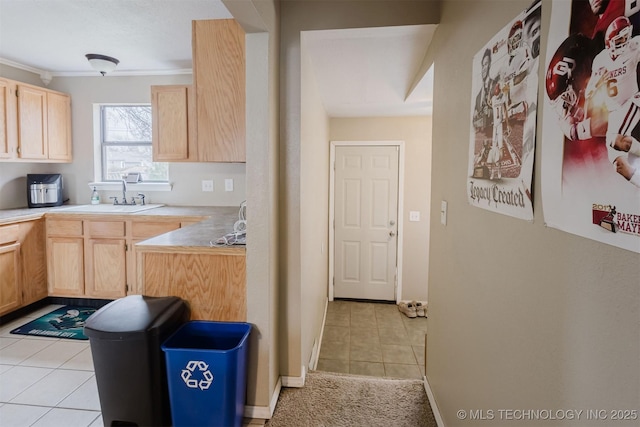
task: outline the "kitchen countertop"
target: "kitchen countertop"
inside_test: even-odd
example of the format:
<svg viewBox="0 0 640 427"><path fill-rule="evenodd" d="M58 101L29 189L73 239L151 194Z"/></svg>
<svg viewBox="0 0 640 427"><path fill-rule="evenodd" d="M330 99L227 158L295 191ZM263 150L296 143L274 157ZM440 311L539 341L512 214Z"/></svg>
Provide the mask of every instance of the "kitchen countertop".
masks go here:
<svg viewBox="0 0 640 427"><path fill-rule="evenodd" d="M37 219L42 218L45 214L59 216L84 218L97 215L110 217L117 220L131 218L142 219L146 217L151 219L166 216L201 219L200 222L157 236L136 244L136 248L140 251L160 251L168 249L187 251L200 251L204 249L216 252L244 253L245 245L222 246L215 246L210 243L233 231L234 224L238 219L239 207L210 207L164 206L133 213L106 213L64 212L68 205L58 207L44 208L24 208L0 210L0 225Z"/></svg>

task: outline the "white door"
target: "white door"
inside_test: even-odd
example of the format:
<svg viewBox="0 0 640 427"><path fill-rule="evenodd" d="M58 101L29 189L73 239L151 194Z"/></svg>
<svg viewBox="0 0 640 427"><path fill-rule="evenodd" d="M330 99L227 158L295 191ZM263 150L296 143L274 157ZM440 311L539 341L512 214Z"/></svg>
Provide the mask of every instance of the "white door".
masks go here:
<svg viewBox="0 0 640 427"><path fill-rule="evenodd" d="M337 146L335 152L334 217L335 221L334 238L334 297L395 301L396 266L397 262L398 181L399 157L397 146Z"/></svg>

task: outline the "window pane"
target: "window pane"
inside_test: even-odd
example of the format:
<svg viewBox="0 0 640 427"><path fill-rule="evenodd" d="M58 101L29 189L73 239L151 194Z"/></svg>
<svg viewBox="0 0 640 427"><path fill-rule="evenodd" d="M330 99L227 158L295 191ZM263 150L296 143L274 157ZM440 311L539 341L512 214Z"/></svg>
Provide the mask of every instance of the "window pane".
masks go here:
<svg viewBox="0 0 640 427"><path fill-rule="evenodd" d="M104 120L104 127L103 142L144 142L151 143L152 135L151 125L152 121L151 114L151 106L103 106Z"/></svg>
<svg viewBox="0 0 640 427"><path fill-rule="evenodd" d="M130 172L141 172L143 181L168 181L168 163L152 162L152 147L149 145L104 145L103 150L104 159L103 166L103 179L107 181L123 179L123 176Z"/></svg>

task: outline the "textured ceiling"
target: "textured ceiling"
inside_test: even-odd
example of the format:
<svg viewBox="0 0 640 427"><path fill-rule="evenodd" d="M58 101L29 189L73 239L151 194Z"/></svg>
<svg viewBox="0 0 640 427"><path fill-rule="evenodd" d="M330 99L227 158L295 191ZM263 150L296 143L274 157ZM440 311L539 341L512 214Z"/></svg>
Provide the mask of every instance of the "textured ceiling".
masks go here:
<svg viewBox="0 0 640 427"><path fill-rule="evenodd" d="M191 21L197 19L226 19L232 17L220 0L0 0L0 63L51 76L92 76L97 75L85 58L86 53L95 53L115 57L121 62L111 76L191 73ZM432 74L417 75L436 25L415 25L413 26L303 32L303 45L311 64L327 112L331 117L417 115L430 114Z"/></svg>

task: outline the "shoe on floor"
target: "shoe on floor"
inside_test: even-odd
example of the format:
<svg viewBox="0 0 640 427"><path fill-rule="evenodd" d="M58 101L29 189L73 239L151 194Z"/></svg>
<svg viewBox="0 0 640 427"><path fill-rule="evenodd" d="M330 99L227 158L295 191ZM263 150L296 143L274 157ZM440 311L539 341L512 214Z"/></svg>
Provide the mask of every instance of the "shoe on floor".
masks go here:
<svg viewBox="0 0 640 427"><path fill-rule="evenodd" d="M417 315L416 306L411 302L407 303L403 302L401 302L398 306L400 312L401 312L410 318L414 318L418 316Z"/></svg>
<svg viewBox="0 0 640 427"><path fill-rule="evenodd" d="M416 313L417 317L426 317L426 307L420 302L414 301L412 302L416 309Z"/></svg>

